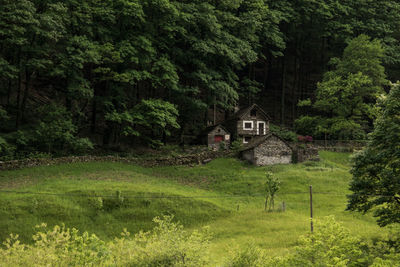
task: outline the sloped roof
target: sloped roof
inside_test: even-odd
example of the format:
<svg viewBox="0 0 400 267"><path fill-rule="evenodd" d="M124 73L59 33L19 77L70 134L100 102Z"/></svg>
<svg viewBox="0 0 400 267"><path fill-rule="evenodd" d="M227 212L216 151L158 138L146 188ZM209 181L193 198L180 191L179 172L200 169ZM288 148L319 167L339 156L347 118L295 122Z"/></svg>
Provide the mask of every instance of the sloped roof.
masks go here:
<svg viewBox="0 0 400 267"><path fill-rule="evenodd" d="M260 107L256 104L254 104L252 105L247 107L240 110L236 112L233 116L235 119L239 119L243 117L248 114L249 112L255 108L260 112L269 120L271 120L267 113Z"/></svg>
<svg viewBox="0 0 400 267"><path fill-rule="evenodd" d="M280 137L270 132L267 135L263 136L258 136L254 138L240 150L241 152L244 151L250 150L257 147L263 143L267 140L272 137L276 137L277 138L286 144L292 151L293 149L293 147L288 143Z"/></svg>
<svg viewBox="0 0 400 267"><path fill-rule="evenodd" d="M220 124L218 124L216 125L210 126L206 128L201 131L201 135L204 135L209 133L217 128L219 128L223 129L226 133L230 134L230 132L226 130L227 129Z"/></svg>

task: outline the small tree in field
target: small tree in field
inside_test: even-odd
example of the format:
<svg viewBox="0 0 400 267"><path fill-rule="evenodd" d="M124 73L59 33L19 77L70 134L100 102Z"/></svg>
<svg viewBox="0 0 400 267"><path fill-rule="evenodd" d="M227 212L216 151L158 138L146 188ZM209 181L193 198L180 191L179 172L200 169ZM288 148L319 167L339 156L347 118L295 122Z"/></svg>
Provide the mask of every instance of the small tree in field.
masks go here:
<svg viewBox="0 0 400 267"><path fill-rule="evenodd" d="M265 186L266 192L266 198L265 205L264 209L266 210L269 203L269 211L273 210L274 208L274 198L277 192L279 191L281 182L280 181L279 179L274 176L273 175L271 172L267 172L266 175L266 188Z"/></svg>

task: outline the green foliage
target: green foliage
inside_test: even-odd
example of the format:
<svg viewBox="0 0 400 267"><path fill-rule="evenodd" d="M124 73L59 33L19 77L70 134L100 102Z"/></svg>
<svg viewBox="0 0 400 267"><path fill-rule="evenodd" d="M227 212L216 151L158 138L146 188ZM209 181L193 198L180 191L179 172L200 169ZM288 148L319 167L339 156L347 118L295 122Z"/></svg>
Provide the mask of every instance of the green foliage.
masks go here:
<svg viewBox="0 0 400 267"><path fill-rule="evenodd" d="M379 106L380 112L378 117L375 122L374 130L369 137L369 142L364 150L354 156L354 163L352 171L353 177L350 187L352 193L349 197L348 209L362 212L373 211L375 216L378 217L378 223L383 226L388 224L400 222L399 196L400 192L400 158L398 154L398 149L400 145L399 133L400 129L400 84L395 84L388 96L383 98Z"/></svg>
<svg viewBox="0 0 400 267"><path fill-rule="evenodd" d="M38 110L38 114L40 119L35 129L34 136L35 134L35 142L44 147L45 151L49 153L57 151L64 151L66 148L75 152L85 151L93 148L93 144L86 138L81 139L75 136L77 129L72 120L71 115L67 112L65 108L55 105L51 105L49 106L45 106Z"/></svg>
<svg viewBox="0 0 400 267"><path fill-rule="evenodd" d="M51 227L62 223L79 229L81 233L86 231L93 233L106 242L112 241L125 227L130 232L148 231L154 227L151 220L156 216L174 214L176 219L190 229L196 229L204 225L210 225L214 237L211 241L209 253L212 260L211 266L221 265L230 256L225 253L233 247L243 248L250 242L266 250L267 256L276 255L284 255L292 253L300 235L309 231L309 194L305 192L311 183L315 189L316 213L318 217L333 214L353 233L357 233L365 239L378 239L389 231L377 226L372 216L365 216L344 212L350 177L349 154L320 151L321 161L304 164L255 167L234 159L217 159L206 165L192 166L156 166L145 168L136 165L113 162L98 162L76 163L37 167L13 171L0 171L0 187L7 192L0 193L0 240L5 240L11 232L20 234L20 240L25 244L32 244L33 226L45 221ZM276 205L278 200L286 202L286 213L262 212L265 199L266 170L282 181L281 188L275 199ZM109 209L104 208L116 198L116 191L121 191L121 195L124 199L122 205ZM91 201L101 197L103 202L103 209ZM15 191L29 194L11 193ZM370 252L371 255L384 255Z"/></svg>
<svg viewBox="0 0 400 267"><path fill-rule="evenodd" d="M90 235L86 232L80 235L78 230L74 229L65 228L65 226L56 226L50 230L46 230L47 225L43 224L37 228L42 228L42 231L38 231L33 237L34 245L25 245L20 242L17 235L11 235L4 243L6 249L0 249L0 254L2 258L2 263L6 266L25 266L30 264L34 261L36 266L61 265L85 266L92 265L98 265L103 263L110 258L106 243L98 238L94 235Z"/></svg>
<svg viewBox="0 0 400 267"><path fill-rule="evenodd" d="M269 172L267 172L266 175L266 183L265 185L266 197L264 210L266 210L268 204L269 211L272 211L274 208L274 201L276 193L279 191L281 182L280 181L278 178L273 175L273 173Z"/></svg>
<svg viewBox="0 0 400 267"><path fill-rule="evenodd" d="M170 0L160 1L87 1L81 2L73 0L60 1L20 1L0 0L0 97L10 119L4 130L11 132L23 129L37 131L44 137L45 128L40 120L35 122L35 114L29 112L50 102L62 104L70 115L71 125L64 127L82 129L86 136L98 134L103 136L103 144L135 143L139 138L128 139L124 136L139 136L152 145L160 145L160 137L177 131L179 123L182 127L182 134L203 126L204 111L213 104L227 110L235 106L238 100L241 81L239 74L247 65L255 62L262 57L262 46L269 45L268 51L276 55L285 47L284 38L278 27L282 17L280 13L268 7L267 1L259 0L226 2L204 1L189 1L183 2ZM254 96L262 85L250 77L244 80L244 90ZM55 151L54 138L46 143L47 150ZM84 148L86 143L82 140L76 149ZM0 108L0 120L4 112Z"/></svg>
<svg viewBox="0 0 400 267"><path fill-rule="evenodd" d="M301 237L295 253L289 260L289 266L358 266L362 265L362 261L363 253L361 248L363 244L360 239L345 228L332 217L328 217L321 221L317 221L315 227L315 233Z"/></svg>
<svg viewBox="0 0 400 267"><path fill-rule="evenodd" d="M200 231L194 231L190 234L183 230L182 225L172 222L172 217L166 216L161 219L157 217L153 220L157 225L152 232L139 232L135 237L130 240L124 237L115 241L110 245L111 253L118 255L117 262L122 265L137 266L203 266L209 262L207 255L207 250L209 243L209 238L208 228L204 228Z"/></svg>
<svg viewBox="0 0 400 267"><path fill-rule="evenodd" d="M312 102L311 99L304 99L306 100L298 101L300 102L296 105L299 107L308 107L312 106Z"/></svg>
<svg viewBox="0 0 400 267"><path fill-rule="evenodd" d="M269 259L266 254L263 250L254 245L248 245L244 250L231 252L232 255L229 260L226 264L227 267L253 267L270 266L266 263L270 260Z"/></svg>
<svg viewBox="0 0 400 267"><path fill-rule="evenodd" d="M366 245L362 243L361 239L353 234L334 219L335 218L331 216L316 222L314 233L302 236L299 240L294 252L284 257L277 257L273 258L267 256L266 252L254 246L249 247L232 258L227 266L249 266L253 267L266 266L286 267L293 266L370 266L365 261L368 256L364 254L363 247ZM385 261L377 258L376 258L376 265ZM396 254L387 255L387 256L397 258ZM392 262L390 259L386 262Z"/></svg>
<svg viewBox="0 0 400 267"><path fill-rule="evenodd" d="M0 106L0 121L3 121L9 118L7 115L7 111L5 110Z"/></svg>
<svg viewBox="0 0 400 267"><path fill-rule="evenodd" d="M243 148L243 144L242 140L238 140L238 139L234 141L231 144L231 150L235 152L236 153L237 153Z"/></svg>
<svg viewBox="0 0 400 267"><path fill-rule="evenodd" d="M8 144L6 140L0 136L0 159L9 159L9 157L13 158L12 157L15 151L15 147L11 146L13 145Z"/></svg>
<svg viewBox="0 0 400 267"><path fill-rule="evenodd" d="M167 136L170 135L169 127L177 129L180 128L179 124L177 123L178 111L175 105L158 99L152 99L150 100L143 100L139 105L134 108L134 112L139 115L137 115L137 124L152 130L157 135L165 133Z"/></svg>
<svg viewBox="0 0 400 267"><path fill-rule="evenodd" d="M291 142L296 142L297 140L297 134L294 132L282 127L280 127L274 124L270 124L270 131L284 140Z"/></svg>
<svg viewBox="0 0 400 267"><path fill-rule="evenodd" d="M171 135L170 129L179 129L180 127L177 121L178 113L176 106L168 102L157 99L150 99L148 100L142 100L142 102L129 111L125 111L121 113L114 111L112 113L108 113L105 117L107 121L112 122L119 126L121 129L121 134L125 136L140 136L152 144L160 144L160 140L164 134L167 136ZM146 136L144 131L139 129L140 127L151 133L151 138Z"/></svg>
<svg viewBox="0 0 400 267"><path fill-rule="evenodd" d="M345 1L303 0L296 2L286 0L188 1L165 0L73 1L0 0L0 109L1 131L10 133L22 130L29 135L39 127L34 110L53 102L66 108L72 123L83 137L95 137L99 146L136 146L145 136L148 144L155 146L170 132L173 137L167 139L178 142L186 135L197 135L199 130L205 126L207 109L214 105L229 113L237 104L246 105L254 102L270 107L269 111L274 118L281 117L283 124L291 125L291 120L305 114L323 118L320 122L322 129L314 130L316 136L345 139L363 137L370 129L373 112L370 108L375 99L375 93L385 82L381 60L385 65L389 79L398 81L400 56L399 36L400 4L393 0L372 1L368 0ZM179 112L175 120L182 128L173 127L173 120L166 129L160 126L159 118L142 118L143 114L134 109L143 102L158 100L174 105ZM304 97L316 98L313 111L309 107L310 101L300 101L300 111L295 104ZM315 94L316 81L326 70L334 68L326 73ZM30 145L30 150L41 150L50 144ZM83 140L73 149L80 150L89 145ZM336 59L348 43L341 59ZM329 58L333 58L333 68L328 65ZM375 41L369 41L364 34L368 34ZM334 121L324 120L332 117L340 119ZM6 138L7 142L16 147L11 139ZM277 96L282 103L276 106ZM149 126L148 119L155 123Z"/></svg>
<svg viewBox="0 0 400 267"><path fill-rule="evenodd" d="M106 243L93 234L91 235L86 232L80 234L78 230L58 226L46 231L46 225L42 223L43 232L39 231L33 236L34 245L24 245L18 239L18 235L12 235L4 242L5 248L0 250L0 255L5 266L24 266L35 262L36 266L107 266L111 265L124 266L202 266L208 263L207 252L209 236L206 227L201 231L195 231L189 234L183 228L180 224L172 222L172 217L166 216L161 219L157 217L153 221L158 225L150 232L141 232L131 238L128 232L123 232L121 238L116 238L113 242Z"/></svg>
<svg viewBox="0 0 400 267"><path fill-rule="evenodd" d="M307 132L317 137L326 137L327 134L331 139L344 140L351 139L355 140L364 139L375 113L373 108L379 95L384 93L383 87L388 83L385 77L384 68L382 65L382 59L384 52L380 41L376 40L371 41L369 36L361 35L351 41L344 51L341 59L331 59L335 69L326 73L322 82L318 84L316 100L312 107L322 114L320 116L312 117L308 116L304 116L296 121L297 130L302 133Z"/></svg>

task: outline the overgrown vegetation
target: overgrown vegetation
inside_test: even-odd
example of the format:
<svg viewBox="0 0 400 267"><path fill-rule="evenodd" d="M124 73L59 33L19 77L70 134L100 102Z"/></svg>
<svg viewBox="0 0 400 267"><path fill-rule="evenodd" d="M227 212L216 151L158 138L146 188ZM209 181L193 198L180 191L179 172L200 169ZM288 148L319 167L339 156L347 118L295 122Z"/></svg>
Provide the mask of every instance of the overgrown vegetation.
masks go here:
<svg viewBox="0 0 400 267"><path fill-rule="evenodd" d="M321 162L309 162L300 164L263 167L254 167L234 159L216 159L208 164L191 167L187 166L175 166L146 168L121 163L101 162L66 164L55 166L46 166L20 170L0 172L0 190L5 190L0 195L0 240L5 240L10 233L19 234L21 242L32 246L32 236L36 231L34 227L46 221L50 229L61 224L94 234L106 243L111 241L126 229L133 234L153 229L155 225L152 219L157 216L172 215L190 231L209 225L214 237L209 242L209 250L211 265L220 265L228 256L227 252L233 248L241 249L252 243L272 256L283 256L292 251L300 235L309 231L309 184L313 185L315 215L317 219L329 215L334 215L348 228L366 240L379 240L388 230L379 228L371 215L362 216L356 213L345 212L348 183L351 180L349 154L326 152L321 152ZM281 188L275 196L275 208L280 209L282 201L286 203L286 212L264 212L266 172L270 172L281 181Z"/></svg>
<svg viewBox="0 0 400 267"><path fill-rule="evenodd" d="M376 267L381 266L397 266L400 259L398 252L395 248L398 244L391 244L386 240L375 244L363 242L361 238L344 227L332 217L328 217L317 221L316 226L316 230L313 234L303 235L299 240L294 252L284 257L271 257L264 251L253 245L238 253L236 252L226 265L232 267L253 267L272 266L277 267L306 266L372 266Z"/></svg>
<svg viewBox="0 0 400 267"><path fill-rule="evenodd" d="M131 237L129 232L125 230L120 238L116 238L110 242L105 242L93 234L85 233L80 234L78 230L57 226L47 231L45 223L39 226L40 230L33 236L34 245L27 245L20 243L17 235L12 235L4 242L6 249L0 249L0 266L29 266L34 262L35 266L194 266L204 266L209 260L207 256L209 237L207 229L190 233L184 231L182 225L172 222L172 217L167 216L162 218L155 217L154 222L158 225L150 232L141 232Z"/></svg>
<svg viewBox="0 0 400 267"><path fill-rule="evenodd" d="M351 140L362 140L366 138L366 134L371 131L370 127L375 116L375 111L374 106L378 97L384 93L384 86L389 83L385 78L384 68L381 61L384 55L382 45L379 40L372 40L363 34L351 41L344 51L342 58L331 59L334 69L325 73L323 81L319 83L316 93L316 100L313 104L309 99L300 103L301 106L310 106L321 114L318 116L303 116L296 121L296 127L299 133L306 134L310 134L320 139Z"/></svg>
<svg viewBox="0 0 400 267"><path fill-rule="evenodd" d="M78 230L57 226L48 231L45 224L36 227L41 229L33 237L34 243L30 245L21 244L17 235L12 235L4 242L5 248L0 248L0 266L30 266L34 260L36 266L130 266L210 266L211 262L208 253L209 244L211 236L208 228L204 228L199 231L186 232L181 225L172 221L172 217L167 216L162 218L155 217L154 221L157 225L152 231L139 233L131 237L129 232L125 230L121 237L109 242L104 242L95 235L87 233L80 234ZM382 242L374 244L364 244L357 235L352 234L332 217L328 217L317 222L315 233L301 236L293 254L282 257L271 257L263 250L254 245L248 247L242 251L233 251L231 256L223 266L232 267L268 267L311 266L396 266L400 259L399 255L392 244Z"/></svg>

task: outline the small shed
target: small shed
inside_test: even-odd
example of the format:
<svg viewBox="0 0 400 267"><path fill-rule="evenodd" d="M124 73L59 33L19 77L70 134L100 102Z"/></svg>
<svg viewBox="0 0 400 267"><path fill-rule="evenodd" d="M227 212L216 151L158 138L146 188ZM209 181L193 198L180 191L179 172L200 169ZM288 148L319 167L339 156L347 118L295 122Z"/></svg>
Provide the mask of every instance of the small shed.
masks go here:
<svg viewBox="0 0 400 267"><path fill-rule="evenodd" d="M230 133L222 126L220 125L214 125L216 126L211 126L206 128L202 133L203 144L207 144L208 147L213 150L218 150L222 147L229 148L231 141L231 137Z"/></svg>
<svg viewBox="0 0 400 267"><path fill-rule="evenodd" d="M257 166L262 166L278 164L287 164L292 163L293 151L292 147L285 141L279 137L269 132L266 136L260 136L256 137L250 142L241 150L241 154L242 158Z"/></svg>

